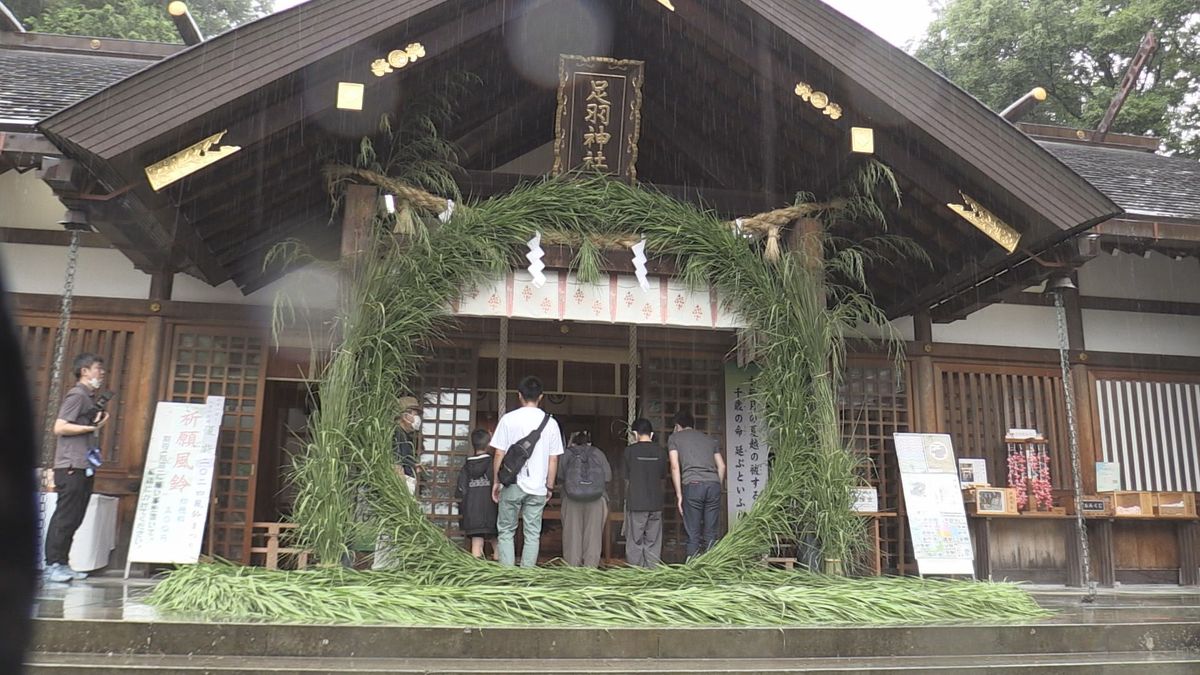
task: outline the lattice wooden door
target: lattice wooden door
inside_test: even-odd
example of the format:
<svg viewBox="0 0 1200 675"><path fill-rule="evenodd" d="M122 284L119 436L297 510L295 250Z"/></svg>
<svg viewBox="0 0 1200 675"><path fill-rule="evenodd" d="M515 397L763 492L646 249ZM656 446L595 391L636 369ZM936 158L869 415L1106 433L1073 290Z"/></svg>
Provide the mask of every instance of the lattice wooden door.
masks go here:
<svg viewBox="0 0 1200 675"><path fill-rule="evenodd" d="M716 437L724 449L724 389L723 364L720 358L715 356L682 355L665 352L647 352L643 357L642 389L643 393L643 413L654 425L659 441L666 447L673 424L673 415L680 409L690 410L695 418L696 428ZM668 486L664 508L663 559L667 562L682 562L685 556L686 538L681 518L676 508L674 490ZM725 526L726 508L721 508L722 530Z"/></svg>
<svg viewBox="0 0 1200 675"><path fill-rule="evenodd" d="M206 548L209 554L237 562L248 563L254 507L258 453L259 421L264 389L267 340L259 331L180 326L175 328L168 376L170 401L203 403L208 395L225 396L225 410L217 451L217 461L209 519L209 535Z"/></svg>
<svg viewBox="0 0 1200 675"><path fill-rule="evenodd" d="M453 538L460 536L457 503L454 496L458 473L465 459L470 453L470 439L476 375L476 355L473 349L447 346L438 348L421 363L418 393L423 405L422 444L419 460L423 468L418 490L420 502L427 516Z"/></svg>
<svg viewBox="0 0 1200 675"><path fill-rule="evenodd" d="M69 330L60 382L51 383L58 317L18 316L16 320L18 339L21 343L27 380L30 387L36 423L40 436L49 398L60 402L68 389L75 385L70 365L75 356L84 352L94 352L104 359L107 372L105 388L117 392L118 397L110 404L111 419L101 433L100 443L105 463L98 476L102 479L109 474L137 469L144 449L137 447L133 421L140 415L143 394L136 389L143 363L137 357L140 346L141 323L93 319L83 316L73 317Z"/></svg>
<svg viewBox="0 0 1200 675"><path fill-rule="evenodd" d="M896 369L885 361L854 357L845 369L838 401L843 440L848 448L857 453L863 461L862 474L877 491L879 496L879 512L898 514L880 519L880 563L884 572L904 573L906 566L906 524L904 520L898 469L893 443L893 433L909 431L909 398L907 381L902 372L898 379Z"/></svg>

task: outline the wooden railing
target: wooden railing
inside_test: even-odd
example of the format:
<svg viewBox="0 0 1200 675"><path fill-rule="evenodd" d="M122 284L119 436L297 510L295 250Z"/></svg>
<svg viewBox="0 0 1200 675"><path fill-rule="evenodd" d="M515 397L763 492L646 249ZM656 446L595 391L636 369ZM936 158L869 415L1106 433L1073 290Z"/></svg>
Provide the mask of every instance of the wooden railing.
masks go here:
<svg viewBox="0 0 1200 675"><path fill-rule="evenodd" d="M311 551L283 545L280 537L297 526L292 523L270 522L253 522L252 526L251 543L251 564L261 565L269 569L280 569L281 559L285 565L282 569L306 569L310 563Z"/></svg>

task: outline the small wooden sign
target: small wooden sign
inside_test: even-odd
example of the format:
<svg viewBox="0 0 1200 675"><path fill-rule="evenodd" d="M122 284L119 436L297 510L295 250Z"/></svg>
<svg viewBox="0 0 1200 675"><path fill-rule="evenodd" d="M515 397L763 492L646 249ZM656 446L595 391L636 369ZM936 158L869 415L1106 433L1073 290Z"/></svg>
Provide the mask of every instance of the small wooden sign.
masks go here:
<svg viewBox="0 0 1200 675"><path fill-rule="evenodd" d="M618 60L605 57L589 57L561 55L560 62L554 172L558 174L577 169L596 171L630 180L636 180L637 143L640 135L641 90L644 77L644 61Z"/></svg>

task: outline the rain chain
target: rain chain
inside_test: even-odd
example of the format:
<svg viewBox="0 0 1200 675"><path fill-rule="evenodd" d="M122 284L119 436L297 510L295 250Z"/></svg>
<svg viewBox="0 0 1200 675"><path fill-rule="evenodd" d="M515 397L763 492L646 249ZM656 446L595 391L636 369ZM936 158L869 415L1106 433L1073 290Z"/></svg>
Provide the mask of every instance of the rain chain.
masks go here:
<svg viewBox="0 0 1200 675"><path fill-rule="evenodd" d="M499 345L497 363L497 394L498 398L497 407L497 420L506 413L507 387L507 366L508 354L509 320L507 316L501 316L500 321Z"/></svg>
<svg viewBox="0 0 1200 675"><path fill-rule="evenodd" d="M1083 584L1087 591L1084 602L1092 602L1095 598L1095 587L1090 577L1090 553L1087 532L1081 503L1082 499L1081 476L1075 414L1074 386L1069 369L1069 344L1067 334L1065 308L1063 302L1063 295L1061 291L1054 293L1059 343L1060 362L1066 407L1069 437L1069 447L1071 460L1076 521L1076 527L1079 539Z"/></svg>
<svg viewBox="0 0 1200 675"><path fill-rule="evenodd" d="M628 400L627 411L627 424L629 431L630 443L637 442L637 437L631 428L636 418L636 393L637 371L639 365L638 350L638 328L636 324L630 324L628 334L628 376L627 385Z"/></svg>
<svg viewBox="0 0 1200 675"><path fill-rule="evenodd" d="M71 228L64 288L61 300L60 318L55 343L53 366L50 381L51 385L47 392L46 409L43 433L43 464L49 466L55 444L52 432L53 422L56 416L59 402L54 394L54 388L61 379L72 308L74 286L80 237L80 231Z"/></svg>

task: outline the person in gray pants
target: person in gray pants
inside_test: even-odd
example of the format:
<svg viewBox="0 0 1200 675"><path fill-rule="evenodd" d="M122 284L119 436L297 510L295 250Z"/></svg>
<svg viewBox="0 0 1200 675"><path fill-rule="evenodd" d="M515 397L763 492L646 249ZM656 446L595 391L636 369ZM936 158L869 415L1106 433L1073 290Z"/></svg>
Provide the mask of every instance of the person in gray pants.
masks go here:
<svg viewBox="0 0 1200 675"><path fill-rule="evenodd" d="M653 567L661 562L663 508L664 500L663 479L667 474L668 463L666 453L653 439L653 427L650 421L643 418L635 421L631 427L637 438L636 442L625 449L623 458L624 476L627 482L626 499L626 516L623 534L626 540L626 560L630 566Z"/></svg>
<svg viewBox="0 0 1200 675"><path fill-rule="evenodd" d="M683 517L687 538L686 552L689 559L712 548L717 536L725 470L725 465L718 441L704 433L693 428L694 418L690 412L680 410L674 417L675 429L668 442L669 459L673 483L676 491L677 507Z"/></svg>
<svg viewBox="0 0 1200 675"><path fill-rule="evenodd" d="M611 479L611 468L602 450L592 445L589 432L581 431L574 434L569 447L565 450L562 463L563 495L561 506L563 547L563 559L570 566L598 567L601 563L604 526L608 516L607 484Z"/></svg>

